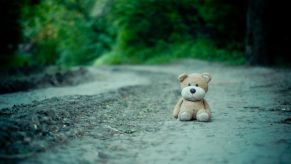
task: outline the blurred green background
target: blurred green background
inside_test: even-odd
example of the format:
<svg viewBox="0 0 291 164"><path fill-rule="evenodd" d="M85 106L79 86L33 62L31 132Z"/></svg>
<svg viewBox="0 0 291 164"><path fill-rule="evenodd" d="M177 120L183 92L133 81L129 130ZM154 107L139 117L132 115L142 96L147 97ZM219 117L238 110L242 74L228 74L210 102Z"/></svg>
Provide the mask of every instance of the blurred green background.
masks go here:
<svg viewBox="0 0 291 164"><path fill-rule="evenodd" d="M240 0L1 0L1 18L2 22L0 55L1 59L1 68L13 68L33 66L62 65L60 66L116 64L154 64L165 63L178 58L195 58L213 61L221 61L232 64L243 64L247 63L263 65L282 64L288 64L288 56L290 51L287 44L290 40L289 26L283 26L278 19L288 15L283 3L268 5L269 0L265 1L258 0L255 5L252 1ZM273 54L269 55L263 51L262 55L253 61L251 57L245 55L252 46L256 47L257 36L274 36L278 38L270 37L264 40L273 40L262 46L267 47L272 44L273 49L266 49ZM249 27L254 26L254 29L270 29L265 32L259 33L254 32L254 36L247 33L248 22L247 15L252 19L264 20L260 23L249 23ZM276 15L270 15L269 8L274 9ZM266 12L262 14L253 11L261 11L257 9L261 9ZM268 58L268 61L259 62L263 58ZM256 48L251 53L257 53ZM258 18L252 15L259 14ZM277 19L276 25L272 24Z"/></svg>

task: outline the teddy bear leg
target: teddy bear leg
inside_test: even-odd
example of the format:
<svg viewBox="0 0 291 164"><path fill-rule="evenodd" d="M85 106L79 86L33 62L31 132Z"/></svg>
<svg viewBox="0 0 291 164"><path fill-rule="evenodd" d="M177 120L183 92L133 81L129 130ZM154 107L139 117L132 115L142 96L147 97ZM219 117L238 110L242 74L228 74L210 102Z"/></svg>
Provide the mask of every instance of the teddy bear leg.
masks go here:
<svg viewBox="0 0 291 164"><path fill-rule="evenodd" d="M202 110L202 109L198 111L196 115L197 122L198 121L205 122L210 121L210 116L208 112L204 110Z"/></svg>
<svg viewBox="0 0 291 164"><path fill-rule="evenodd" d="M184 111L180 113L179 116L179 120L182 121L190 121L192 118L192 114L190 112Z"/></svg>

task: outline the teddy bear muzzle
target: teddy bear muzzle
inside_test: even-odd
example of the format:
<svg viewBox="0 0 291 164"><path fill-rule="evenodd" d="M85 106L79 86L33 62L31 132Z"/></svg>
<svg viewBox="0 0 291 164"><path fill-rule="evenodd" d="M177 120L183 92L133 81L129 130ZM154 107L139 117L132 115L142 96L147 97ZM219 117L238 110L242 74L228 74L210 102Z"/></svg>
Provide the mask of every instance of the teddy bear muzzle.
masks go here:
<svg viewBox="0 0 291 164"><path fill-rule="evenodd" d="M186 86L188 87L184 87L181 92L182 97L187 100L193 101L197 101L203 99L206 93L203 88L198 87L194 86Z"/></svg>

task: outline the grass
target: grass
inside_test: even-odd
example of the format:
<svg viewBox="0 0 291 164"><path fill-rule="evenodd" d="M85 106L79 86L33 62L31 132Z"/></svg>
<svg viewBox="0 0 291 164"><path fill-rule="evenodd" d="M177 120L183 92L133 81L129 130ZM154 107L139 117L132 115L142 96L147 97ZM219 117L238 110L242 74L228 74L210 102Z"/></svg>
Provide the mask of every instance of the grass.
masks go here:
<svg viewBox="0 0 291 164"><path fill-rule="evenodd" d="M128 48L116 47L109 53L103 55L99 58L95 60L94 65L120 64L158 64L167 63L173 60L181 58L190 58L206 60L211 61L218 61L233 65L240 65L246 62L242 52L237 50L224 49L220 49L216 47L214 43L206 39L199 39L195 41L188 41L181 43L167 44L163 42L159 42L155 47L148 48L142 47L132 47Z"/></svg>

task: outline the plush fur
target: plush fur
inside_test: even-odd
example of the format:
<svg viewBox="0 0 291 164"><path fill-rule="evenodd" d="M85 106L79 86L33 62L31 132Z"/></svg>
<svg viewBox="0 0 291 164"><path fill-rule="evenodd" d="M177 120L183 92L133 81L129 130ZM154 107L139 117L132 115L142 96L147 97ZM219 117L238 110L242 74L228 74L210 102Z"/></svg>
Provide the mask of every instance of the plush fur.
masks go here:
<svg viewBox="0 0 291 164"><path fill-rule="evenodd" d="M184 73L178 76L178 80L180 81L181 89L181 93L182 97L180 98L175 107L173 112L173 116L181 121L187 121L191 120L196 119L199 121L205 122L210 121L211 117L211 112L209 106L207 102L204 98L208 90L208 84L211 80L211 75L208 73L193 73L188 75Z"/></svg>

